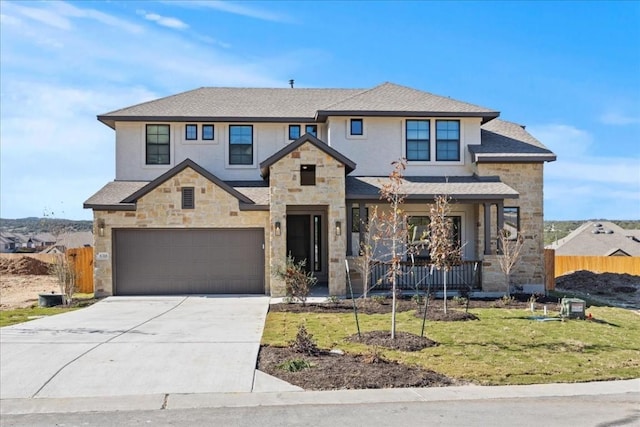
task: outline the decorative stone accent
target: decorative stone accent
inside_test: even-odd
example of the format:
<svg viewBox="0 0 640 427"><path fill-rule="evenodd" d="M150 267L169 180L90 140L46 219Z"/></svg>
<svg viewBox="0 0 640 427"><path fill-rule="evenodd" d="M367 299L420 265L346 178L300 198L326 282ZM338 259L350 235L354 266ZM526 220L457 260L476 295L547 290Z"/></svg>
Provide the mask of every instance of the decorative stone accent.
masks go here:
<svg viewBox="0 0 640 427"><path fill-rule="evenodd" d="M321 209L326 212L326 218L328 233L326 237L328 257L328 282L330 295L345 295L346 291L345 255L346 251L346 235L343 231L342 236L336 236L331 225L339 221L346 226L345 189L345 174L344 165L312 144L305 143L270 166L270 223L281 222L281 236L272 235L270 248L271 270L283 267L286 261L286 235L287 231L286 222L288 207ZM302 164L316 164L316 186L300 186L299 179L291 181L292 174L297 176ZM277 278L271 277L271 295L276 296L284 296L284 282Z"/></svg>
<svg viewBox="0 0 640 427"><path fill-rule="evenodd" d="M95 254L108 253L110 258L106 260L94 258L94 288L96 296L113 295L113 273L112 264L114 260L112 234L112 229L127 228L261 228L265 230L265 248L270 247L269 216L268 211L239 211L239 200L190 168L186 169L137 200L136 212L124 211L94 211L94 223L104 219L105 227L104 236L95 235ZM195 209L181 209L181 194L180 190L182 186L201 189L195 200ZM265 293L269 293L271 273L269 260L265 257Z"/></svg>
<svg viewBox="0 0 640 427"><path fill-rule="evenodd" d="M501 181L519 192L519 199L507 199L504 203L505 207L519 207L520 219L520 228L524 235L525 239L520 258L511 275L511 285L536 284L544 284L545 270L544 260L543 215L543 163L481 163L475 165L477 174L481 176L500 176ZM485 256L485 260L491 261L491 267L483 266L483 290L506 290L505 280L495 255ZM477 249L479 254L483 254L484 240L484 233L483 208L479 212L478 242ZM494 236L491 243L492 253L496 250L497 225L495 221L497 212L494 205L491 210L492 225L491 236Z"/></svg>

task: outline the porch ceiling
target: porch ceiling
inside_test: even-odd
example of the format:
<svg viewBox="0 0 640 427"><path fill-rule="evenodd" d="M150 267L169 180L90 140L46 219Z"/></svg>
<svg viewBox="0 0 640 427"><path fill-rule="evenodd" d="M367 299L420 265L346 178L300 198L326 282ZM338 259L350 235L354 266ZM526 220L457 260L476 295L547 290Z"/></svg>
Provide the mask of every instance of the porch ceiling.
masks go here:
<svg viewBox="0 0 640 427"><path fill-rule="evenodd" d="M433 200L434 196L445 194L456 200L475 200L480 201L489 200L512 199L519 197L519 192L500 181L499 177L481 177L474 175L459 177L431 177L427 176L415 177L404 177L402 191L408 200ZM382 185L389 182L389 177L356 177L348 176L346 180L346 198L352 200L379 199Z"/></svg>

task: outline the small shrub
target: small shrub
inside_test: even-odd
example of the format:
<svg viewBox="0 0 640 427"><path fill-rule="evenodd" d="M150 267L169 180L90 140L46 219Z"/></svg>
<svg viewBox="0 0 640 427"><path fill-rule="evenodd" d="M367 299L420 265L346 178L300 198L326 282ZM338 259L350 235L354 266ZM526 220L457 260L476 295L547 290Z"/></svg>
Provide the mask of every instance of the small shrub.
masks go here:
<svg viewBox="0 0 640 427"><path fill-rule="evenodd" d="M327 297L326 302L332 304L337 304L340 302L340 298L334 295L332 295Z"/></svg>
<svg viewBox="0 0 640 427"><path fill-rule="evenodd" d="M296 263L291 255L287 255L286 264L284 269L278 268L274 275L284 280L285 284L285 294L293 300L299 300L304 306L312 287L316 284L317 280L312 272L308 272L305 270L306 260L302 260Z"/></svg>
<svg viewBox="0 0 640 427"><path fill-rule="evenodd" d="M537 302L538 300L538 295L534 294L533 294L529 297L528 302L529 304L533 304Z"/></svg>
<svg viewBox="0 0 640 427"><path fill-rule="evenodd" d="M313 339L313 335L309 333L304 325L299 325L295 340L290 342L290 347L296 352L305 354L311 356L319 354L319 350L316 343Z"/></svg>
<svg viewBox="0 0 640 427"><path fill-rule="evenodd" d="M288 296L286 296L282 298L282 302L286 304L292 304L294 302L292 298Z"/></svg>
<svg viewBox="0 0 640 427"><path fill-rule="evenodd" d="M373 364L380 363L384 362L384 360L378 346L374 345L370 350L370 351L363 355L362 361L366 364Z"/></svg>
<svg viewBox="0 0 640 427"><path fill-rule="evenodd" d="M306 369L311 368L313 365L309 362L305 360L300 358L293 359L287 360L278 365L277 364L277 368L284 370L288 372L297 372Z"/></svg>
<svg viewBox="0 0 640 427"><path fill-rule="evenodd" d="M509 295L504 295L501 299L502 304L505 306L511 305L512 304L516 302L515 298Z"/></svg>
<svg viewBox="0 0 640 427"><path fill-rule="evenodd" d="M462 296L454 296L453 298L452 296L452 301L459 306L464 306L466 305L468 301L467 298L466 298Z"/></svg>
<svg viewBox="0 0 640 427"><path fill-rule="evenodd" d="M373 295L372 297L371 295L371 300L381 305L385 303L386 299L386 297L382 295Z"/></svg>
<svg viewBox="0 0 640 427"><path fill-rule="evenodd" d="M411 297L411 300L417 305L421 305L424 301L424 297L421 295L417 293Z"/></svg>

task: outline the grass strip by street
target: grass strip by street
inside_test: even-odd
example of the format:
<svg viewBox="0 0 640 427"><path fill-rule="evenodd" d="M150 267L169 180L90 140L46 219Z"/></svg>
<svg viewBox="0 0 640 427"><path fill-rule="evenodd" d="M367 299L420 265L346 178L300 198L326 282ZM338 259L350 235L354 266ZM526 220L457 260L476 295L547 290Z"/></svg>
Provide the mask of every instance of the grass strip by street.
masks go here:
<svg viewBox="0 0 640 427"><path fill-rule="evenodd" d="M461 322L428 322L425 335L440 345L417 352L407 352L378 348L386 358L405 364L420 366L454 378L482 385L533 384L627 379L640 377L640 321L638 315L629 310L609 307L588 307L594 320L535 321L530 316L541 316L541 312L532 313L528 310L492 308L470 310L481 320ZM327 349L339 348L349 353L360 354L371 353L372 347L345 339L357 332L352 314L269 312L261 344L284 346L294 339L299 324L304 324L317 341L318 347ZM383 314L368 315L360 314L361 331L389 330L391 316ZM397 313L397 330L419 335L422 322L412 311Z"/></svg>
<svg viewBox="0 0 640 427"><path fill-rule="evenodd" d="M72 305L68 307L63 306L47 307L39 307L37 304L30 307L7 310L0 310L0 327L8 326L33 320L42 317L59 314L85 307L92 304L97 301L92 294L80 293L82 294L74 294L74 297Z"/></svg>

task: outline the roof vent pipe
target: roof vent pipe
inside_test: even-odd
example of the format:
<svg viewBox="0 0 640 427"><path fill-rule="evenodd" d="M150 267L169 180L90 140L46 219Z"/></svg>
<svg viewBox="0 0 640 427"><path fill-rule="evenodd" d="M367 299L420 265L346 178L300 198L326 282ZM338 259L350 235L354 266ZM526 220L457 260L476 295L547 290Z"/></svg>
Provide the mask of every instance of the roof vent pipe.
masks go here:
<svg viewBox="0 0 640 427"><path fill-rule="evenodd" d="M290 87L293 88L294 88L294 79L290 79L289 82Z"/></svg>

